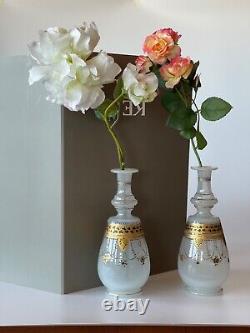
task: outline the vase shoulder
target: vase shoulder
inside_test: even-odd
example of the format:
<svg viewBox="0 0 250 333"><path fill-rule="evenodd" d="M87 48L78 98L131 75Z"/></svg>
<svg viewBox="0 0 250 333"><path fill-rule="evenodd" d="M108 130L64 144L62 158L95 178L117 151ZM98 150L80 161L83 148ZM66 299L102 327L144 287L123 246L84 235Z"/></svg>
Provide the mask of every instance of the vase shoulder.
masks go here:
<svg viewBox="0 0 250 333"><path fill-rule="evenodd" d="M131 174L138 173L139 171L138 169L134 168L126 168L122 170L122 169L117 168L115 169L111 169L111 172L117 174Z"/></svg>
<svg viewBox="0 0 250 333"><path fill-rule="evenodd" d="M195 214L194 215L190 215L187 220L187 224L199 223L202 224L219 224L221 223L220 218L211 214L207 215Z"/></svg>
<svg viewBox="0 0 250 333"><path fill-rule="evenodd" d="M194 170L201 171L205 171L210 172L218 169L218 167L214 166L191 166L191 169Z"/></svg>
<svg viewBox="0 0 250 333"><path fill-rule="evenodd" d="M139 218L131 214L127 217L124 217L124 215L119 216L119 215L112 216L107 220L108 224L116 223L119 224L136 224L141 222Z"/></svg>

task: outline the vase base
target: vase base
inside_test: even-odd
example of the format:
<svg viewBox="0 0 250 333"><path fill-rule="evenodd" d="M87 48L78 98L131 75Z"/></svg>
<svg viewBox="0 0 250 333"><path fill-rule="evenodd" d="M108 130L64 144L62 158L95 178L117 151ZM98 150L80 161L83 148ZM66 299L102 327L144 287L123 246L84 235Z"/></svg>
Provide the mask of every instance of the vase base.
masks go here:
<svg viewBox="0 0 250 333"><path fill-rule="evenodd" d="M111 290L107 290L107 292L110 296L125 297L125 298L127 297L131 297L131 296L133 297L141 295L142 291L142 289L136 289L138 290L124 291L125 292Z"/></svg>
<svg viewBox="0 0 250 333"><path fill-rule="evenodd" d="M194 295L203 296L218 296L223 294L223 288L219 287L219 288L208 289L202 288L196 288L185 285L185 289L190 293Z"/></svg>

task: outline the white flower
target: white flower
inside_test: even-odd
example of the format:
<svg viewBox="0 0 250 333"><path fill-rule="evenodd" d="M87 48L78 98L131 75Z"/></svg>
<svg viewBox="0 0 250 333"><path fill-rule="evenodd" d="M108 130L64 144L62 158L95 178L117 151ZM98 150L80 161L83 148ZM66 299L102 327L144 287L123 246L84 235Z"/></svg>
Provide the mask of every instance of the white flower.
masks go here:
<svg viewBox="0 0 250 333"><path fill-rule="evenodd" d="M50 28L46 31L40 32L40 38L38 42L35 42L30 45L30 51L31 55L37 64L30 69L29 74L29 81L30 85L38 81L42 80L48 93L47 99L54 103L61 104L73 111L80 111L84 112L88 109L97 107L105 100L105 95L102 89L104 84L110 83L114 81L116 76L120 73L121 69L111 56L108 56L105 52L101 52L95 57L88 59L99 40L99 36L95 24L91 23L89 27L86 23L80 27L68 31L62 28Z"/></svg>
<svg viewBox="0 0 250 333"><path fill-rule="evenodd" d="M99 106L105 100L105 95L102 89L103 84L114 82L116 76L120 73L121 69L114 61L112 57L101 51L97 56L89 60L85 61L75 55L71 55L72 59L72 62L70 75L72 79L65 85L64 105L72 111L76 111L80 110L84 113L87 109L91 108L93 109Z"/></svg>
<svg viewBox="0 0 250 333"><path fill-rule="evenodd" d="M137 70L135 65L129 63L123 72L122 77L124 85L124 88L127 92L129 98L136 107L143 102L152 102L155 98L157 96L158 80L154 73L139 73Z"/></svg>
<svg viewBox="0 0 250 333"><path fill-rule="evenodd" d="M50 65L36 65L32 67L29 71L29 84L32 85L32 84L41 80L45 81L47 80L51 80L52 77L57 78L57 80L63 80L70 72L70 63L65 59L61 59L58 63L54 63Z"/></svg>
<svg viewBox="0 0 250 333"><path fill-rule="evenodd" d="M100 83L100 79L97 75L97 71L90 68L87 63L76 55L71 55L72 59L72 62L70 75L70 79L64 87L64 99L63 103L69 110L74 111L81 111L84 113L87 109L91 108L95 108L99 106L105 99L105 95L101 88L102 88L102 84Z"/></svg>
<svg viewBox="0 0 250 333"><path fill-rule="evenodd" d="M121 69L119 65L115 63L113 58L106 53L102 51L98 55L87 61L88 65L93 73L100 79L100 83L105 84L111 83L114 82L114 78L120 73Z"/></svg>
<svg viewBox="0 0 250 333"><path fill-rule="evenodd" d="M49 72L48 70L43 78L45 87L49 94L46 98L51 102L63 105L72 111L82 111L83 113L90 108L94 109L100 105L105 100L105 95L102 89L103 84L113 82L121 70L119 66L115 63L113 58L102 51L95 57L86 61L83 60L75 54L70 54L70 61L65 63L61 62L51 66ZM35 76L35 72L38 66L34 66L31 70L33 77L38 79L39 76ZM45 66L39 66L44 69Z"/></svg>
<svg viewBox="0 0 250 333"><path fill-rule="evenodd" d="M50 74L52 70L63 75L67 75L69 71L69 67L66 60L67 58L67 53L70 52L70 44L71 46L70 36L67 30L63 28L53 27L55 28L50 28L45 31L39 31L39 42L34 42L29 45L30 54L37 64L30 69L29 74L29 83L30 85L38 81L43 79L47 79Z"/></svg>
<svg viewBox="0 0 250 333"><path fill-rule="evenodd" d="M30 71L29 78L29 83L32 84L42 79L46 79L52 70L51 66L60 64L60 68L65 67L63 71L68 71L67 61L69 61L70 54L76 54L85 60L91 55L100 38L95 24L92 22L89 26L85 23L78 28L74 28L68 31L67 29L57 27L49 28L45 31L39 31L39 41L31 43L29 47L31 57L35 60L38 65L33 67Z"/></svg>
<svg viewBox="0 0 250 333"><path fill-rule="evenodd" d="M77 28L73 28L70 32L70 34L72 41L72 51L78 55L85 60L86 60L93 51L97 44L98 44L100 37L96 26L94 22L92 22L88 27L87 23L85 23L81 26Z"/></svg>
<svg viewBox="0 0 250 333"><path fill-rule="evenodd" d="M63 59L68 52L70 52L71 46L71 38L69 32L63 28L54 27L48 29L45 31L39 31L39 41L31 43L32 44L28 45L30 52L30 54L35 61L40 65L50 65L58 62Z"/></svg>

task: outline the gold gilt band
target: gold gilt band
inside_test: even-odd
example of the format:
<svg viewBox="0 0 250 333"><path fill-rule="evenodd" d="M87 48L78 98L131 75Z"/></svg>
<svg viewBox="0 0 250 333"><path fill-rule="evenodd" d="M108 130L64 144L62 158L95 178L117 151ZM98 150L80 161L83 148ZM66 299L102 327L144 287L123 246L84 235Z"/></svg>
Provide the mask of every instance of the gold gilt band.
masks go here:
<svg viewBox="0 0 250 333"><path fill-rule="evenodd" d="M203 242L203 241L220 239L224 239L224 236L221 224L208 224L192 223L190 224L186 224L186 227L184 232L184 236L194 241L196 247L200 247Z"/></svg>
<svg viewBox="0 0 250 333"><path fill-rule="evenodd" d="M131 224L125 225L127 224L111 223L107 227L105 236L108 238L118 240L118 244L121 250L125 250L129 243L129 241L137 239L143 236L144 236L143 230L141 224L142 223Z"/></svg>

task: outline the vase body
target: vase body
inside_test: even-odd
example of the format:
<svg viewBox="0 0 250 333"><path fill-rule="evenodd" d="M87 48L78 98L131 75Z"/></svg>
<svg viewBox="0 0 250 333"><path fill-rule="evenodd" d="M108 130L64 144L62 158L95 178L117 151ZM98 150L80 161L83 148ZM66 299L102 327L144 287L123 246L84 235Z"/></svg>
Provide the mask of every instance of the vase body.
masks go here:
<svg viewBox="0 0 250 333"><path fill-rule="evenodd" d="M179 274L187 289L194 294L203 295L217 295L222 293L222 286L229 273L229 257L224 235L220 219L212 214L211 210L217 201L212 192L211 187L211 177L212 171L216 169L211 167L193 167L192 169L197 170L198 174L198 186L196 194L191 200L197 211L194 215L189 216L187 220L183 238L181 244L178 259L178 268Z"/></svg>
<svg viewBox="0 0 250 333"><path fill-rule="evenodd" d="M106 230L99 253L98 262L98 272L100 279L110 294L117 295L131 295L140 293L141 289L148 279L150 271L150 262L147 244L146 243L140 219L131 214L133 209L137 202L131 191L131 182L133 173L139 172L137 169L114 169L110 171L117 175L117 192L112 201L113 206L117 209L117 215L109 218L107 222L107 226Z"/></svg>

